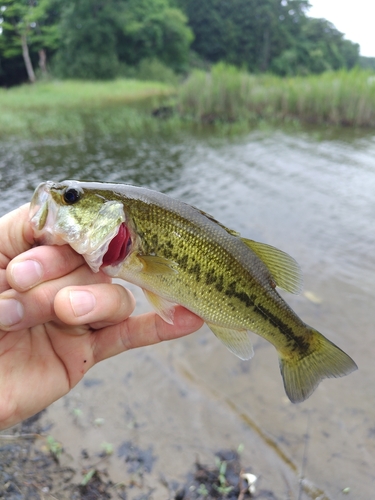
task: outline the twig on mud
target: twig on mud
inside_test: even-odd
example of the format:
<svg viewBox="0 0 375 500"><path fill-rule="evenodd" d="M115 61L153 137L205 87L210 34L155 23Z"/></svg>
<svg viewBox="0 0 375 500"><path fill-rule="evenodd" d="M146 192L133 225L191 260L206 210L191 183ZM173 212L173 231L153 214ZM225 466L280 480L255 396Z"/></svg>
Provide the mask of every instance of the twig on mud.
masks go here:
<svg viewBox="0 0 375 500"><path fill-rule="evenodd" d="M19 439L34 439L43 438L44 436L40 434L36 433L27 433L23 434L18 434L12 435L0 434L0 440L2 439L4 440L15 441Z"/></svg>

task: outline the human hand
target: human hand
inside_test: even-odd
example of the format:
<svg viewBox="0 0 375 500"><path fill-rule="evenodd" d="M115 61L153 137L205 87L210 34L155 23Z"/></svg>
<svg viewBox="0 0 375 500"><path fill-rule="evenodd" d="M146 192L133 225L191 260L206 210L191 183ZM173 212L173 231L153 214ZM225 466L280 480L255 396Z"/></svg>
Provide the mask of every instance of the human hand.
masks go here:
<svg viewBox="0 0 375 500"><path fill-rule="evenodd" d="M85 263L83 258L66 245L32 247L34 243L32 230L28 221L28 204L0 218L0 429L7 428L36 413L64 395L75 386L92 366L100 361L130 349L153 344L186 335L198 329L203 324L202 320L182 307L176 307L173 325L167 324L155 313L151 313L130 317L135 305L132 293L120 285L112 284L110 278L102 272L93 273Z"/></svg>

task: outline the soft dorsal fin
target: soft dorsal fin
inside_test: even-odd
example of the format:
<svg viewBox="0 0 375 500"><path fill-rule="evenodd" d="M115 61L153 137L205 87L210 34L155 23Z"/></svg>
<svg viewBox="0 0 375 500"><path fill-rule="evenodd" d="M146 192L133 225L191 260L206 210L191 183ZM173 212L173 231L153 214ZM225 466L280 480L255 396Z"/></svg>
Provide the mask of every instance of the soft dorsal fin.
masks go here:
<svg viewBox="0 0 375 500"><path fill-rule="evenodd" d="M303 278L299 264L290 256L286 253L272 246L241 237L238 232L227 227L222 224L209 214L200 210L200 212L210 220L217 224L225 230L231 235L240 238L246 245L252 249L268 268L276 285L291 293L300 294L303 287Z"/></svg>
<svg viewBox="0 0 375 500"><path fill-rule="evenodd" d="M223 327L211 323L207 323L208 326L215 335L230 351L243 360L251 359L254 353L253 350L248 331L244 330L236 330Z"/></svg>
<svg viewBox="0 0 375 500"><path fill-rule="evenodd" d="M286 253L276 248L266 244L243 238L240 238L262 261L267 267L277 286L289 292L297 294L302 291L303 284L303 280L300 268L297 262L290 256Z"/></svg>

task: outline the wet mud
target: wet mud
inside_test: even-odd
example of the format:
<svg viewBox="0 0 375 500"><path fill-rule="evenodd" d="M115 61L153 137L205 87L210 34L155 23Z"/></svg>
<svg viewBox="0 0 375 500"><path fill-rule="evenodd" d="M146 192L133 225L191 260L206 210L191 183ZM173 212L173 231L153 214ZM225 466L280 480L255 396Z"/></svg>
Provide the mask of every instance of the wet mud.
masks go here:
<svg viewBox="0 0 375 500"><path fill-rule="evenodd" d="M147 500L161 497L155 494L155 487L148 480L157 457L153 455L152 447L143 450L129 441L122 444L118 450L118 457L125 461L128 476L122 482L116 483L108 476L108 458L112 451L108 449L91 457L86 450L80 449L80 465L77 469L69 465L70 458L64 449L64 445L54 440L48 433L52 425L43 425L41 420L42 412L12 428L9 432L0 434L0 497L9 500L43 500L54 499L65 500L128 499ZM226 499L246 500L251 498L261 500L274 500L278 499L272 491L262 489L256 490L255 484L258 478L250 472L251 468L242 466L240 453L232 450L226 450L215 453L213 465L202 464L198 459L192 465L186 464L186 482L169 481L163 474L159 476L160 485L165 489L165 499L175 500Z"/></svg>
<svg viewBox="0 0 375 500"><path fill-rule="evenodd" d="M106 470L100 462L103 457L89 457L85 450L81 450L82 461L79 470L68 465L70 457L66 455L63 444L56 441L47 433L51 425L41 425L41 412L11 429L0 434L0 497L9 500L45 500L49 499L74 500L88 500L113 498L124 499L124 487L115 485L110 479Z"/></svg>

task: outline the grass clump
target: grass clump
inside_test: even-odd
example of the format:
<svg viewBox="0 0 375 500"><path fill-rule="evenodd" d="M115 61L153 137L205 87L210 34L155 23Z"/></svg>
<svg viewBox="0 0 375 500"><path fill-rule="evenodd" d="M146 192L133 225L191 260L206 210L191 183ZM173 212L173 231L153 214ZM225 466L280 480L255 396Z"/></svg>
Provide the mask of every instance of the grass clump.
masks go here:
<svg viewBox="0 0 375 500"><path fill-rule="evenodd" d="M251 94L257 78L245 72L240 71L236 67L227 65L223 63L219 63L212 68L211 72L208 73L201 70L194 70L190 76L180 88L178 95L178 105L180 114L191 118L205 122L213 122L217 120L225 122L230 122L240 120L249 117L250 108L247 106L251 99Z"/></svg>
<svg viewBox="0 0 375 500"><path fill-rule="evenodd" d="M72 137L83 134L89 125L97 123L103 128L108 130L116 127L117 132L132 126L134 121L137 128L150 123L151 117L150 109L154 104L154 100L164 98L174 92L174 87L160 82L150 82L127 79L120 79L109 82L60 81L42 82L32 85L25 85L8 89L0 89L0 136L15 135L36 137L61 136L68 136ZM145 103L135 112L133 104Z"/></svg>
<svg viewBox="0 0 375 500"><path fill-rule="evenodd" d="M220 63L212 68L210 74L196 69L179 89L178 105L181 115L202 122L212 122L257 121L261 119L276 121L289 121L293 119L310 123L365 127L375 127L375 75L370 72L357 69L350 71L329 72L319 75L283 78L267 74L253 75L234 67Z"/></svg>

